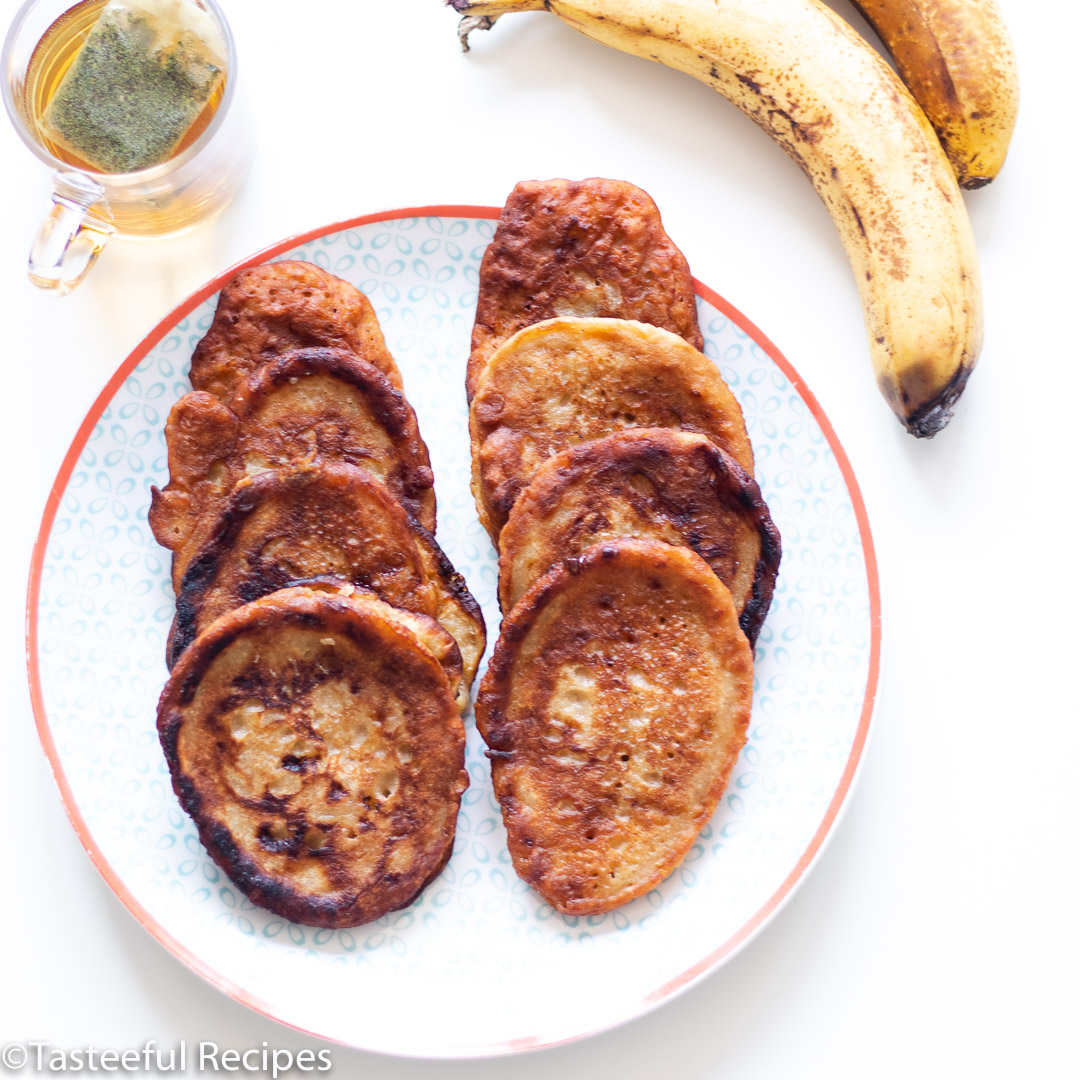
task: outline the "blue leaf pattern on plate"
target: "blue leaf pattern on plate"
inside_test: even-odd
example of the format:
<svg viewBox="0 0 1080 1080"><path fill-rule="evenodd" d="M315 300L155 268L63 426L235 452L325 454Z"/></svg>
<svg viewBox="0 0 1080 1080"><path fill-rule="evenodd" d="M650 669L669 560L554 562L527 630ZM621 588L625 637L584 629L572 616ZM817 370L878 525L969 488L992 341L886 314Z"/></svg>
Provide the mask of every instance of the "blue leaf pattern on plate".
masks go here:
<svg viewBox="0 0 1080 1080"><path fill-rule="evenodd" d="M351 931L331 932L287 924L243 899L205 855L190 820L178 810L154 728L156 699L166 675L163 654L172 608L167 554L156 545L146 521L150 485L167 482L161 426L173 402L185 391L189 354L212 318L215 295L168 330L117 391L90 435L63 495L46 549L39 603L39 664L49 727L76 804L104 857L136 899L167 932L247 991L276 1004L283 1019L304 1024L288 986L312 967L328 972L359 965L389 987L418 976L436 986L482 987L493 1003L524 978L581 980L583 1028L603 1026L607 1013L587 1014L598 985L621 979L634 1002L729 939L776 892L814 835L841 780L857 732L869 667L871 632L867 574L852 497L820 426L785 375L743 330L704 300L698 301L707 355L717 362L744 410L755 451L759 482L783 537L784 556L773 605L757 648L757 689L750 735L720 809L680 869L648 895L615 912L582 920L559 916L514 876L480 738L467 719L470 787L463 801L453 859L410 909ZM431 452L439 503L439 539L483 607L493 641L498 625L495 555L476 517L469 489L470 463L463 379L480 258L494 228L489 220L434 217L382 221L306 242L280 258L305 258L337 272L369 293ZM332 1018L307 1023L327 1036L357 1042L357 1019ZM550 1025L575 1033L575 1020L560 1014ZM399 1047L372 1034L365 1044Z"/></svg>

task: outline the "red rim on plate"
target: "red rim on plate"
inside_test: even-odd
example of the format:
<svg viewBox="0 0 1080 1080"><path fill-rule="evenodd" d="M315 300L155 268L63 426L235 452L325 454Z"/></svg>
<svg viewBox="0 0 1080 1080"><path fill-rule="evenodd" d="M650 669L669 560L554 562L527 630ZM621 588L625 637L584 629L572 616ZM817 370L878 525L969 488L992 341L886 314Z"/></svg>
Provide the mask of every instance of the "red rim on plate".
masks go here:
<svg viewBox="0 0 1080 1080"><path fill-rule="evenodd" d="M108 381L81 424L67 452L49 494L32 557L27 600L27 660L31 700L38 733L69 818L83 846L108 885L139 923L176 958L219 990L262 1015L315 1038L336 1041L277 1017L266 1003L224 977L180 944L145 910L119 878L100 851L78 809L57 754L44 705L38 661L38 603L46 547L61 498L91 432L116 391L167 330L217 291L235 274L327 234L387 220L417 217L499 218L499 207L435 205L383 211L312 230L283 240L230 267L177 306L148 333ZM785 374L818 423L839 465L855 511L865 563L870 607L871 638L867 682L857 730L839 784L812 839L782 884L752 917L723 944L683 972L644 996L638 1008L623 1023L646 1013L681 992L732 957L775 915L819 854L850 791L865 746L879 679L881 635L881 611L878 569L865 505L849 460L829 420L799 374L760 329L714 291L695 279L695 291L750 336ZM464 1050L460 1057L496 1056L560 1045L587 1038L617 1024L563 1038L527 1037ZM371 1050L362 1044L340 1042L355 1049Z"/></svg>

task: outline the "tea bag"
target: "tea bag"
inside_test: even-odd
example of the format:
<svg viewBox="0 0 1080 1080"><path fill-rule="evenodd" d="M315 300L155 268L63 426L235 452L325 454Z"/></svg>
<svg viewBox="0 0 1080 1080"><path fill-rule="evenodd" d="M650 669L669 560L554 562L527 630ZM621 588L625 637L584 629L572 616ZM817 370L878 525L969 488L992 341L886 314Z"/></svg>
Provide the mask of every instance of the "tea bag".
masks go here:
<svg viewBox="0 0 1080 1080"><path fill-rule="evenodd" d="M47 106L43 118L49 137L92 167L108 173L128 172L158 164L171 156L225 77L225 46L220 31L209 15L191 0L109 0Z"/></svg>

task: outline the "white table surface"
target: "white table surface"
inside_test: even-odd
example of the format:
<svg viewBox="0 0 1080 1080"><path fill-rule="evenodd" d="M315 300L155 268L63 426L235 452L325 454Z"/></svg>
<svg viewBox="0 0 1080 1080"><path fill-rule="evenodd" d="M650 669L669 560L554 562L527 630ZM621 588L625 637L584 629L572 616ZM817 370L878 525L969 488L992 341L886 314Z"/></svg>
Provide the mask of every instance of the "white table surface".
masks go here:
<svg viewBox="0 0 1080 1080"><path fill-rule="evenodd" d="M966 196L980 253L986 308L986 347L950 427L932 442L905 435L877 393L866 353L862 316L847 261L827 213L797 168L735 108L686 76L598 47L547 15L514 16L459 54L453 15L436 0L227 0L259 138L254 175L240 199L217 223L185 239L142 246L113 243L84 287L62 301L36 291L24 278L25 251L47 202L47 176L6 125L0 125L0 202L6 215L0 254L3 361L0 663L7 692L0 812L8 834L0 877L0 1044L37 1038L59 1046L136 1047L147 1039L293 1048L324 1046L251 1012L202 982L152 940L109 891L73 834L37 739L26 686L23 628L27 567L45 497L78 424L113 369L167 311L209 277L273 240L380 208L437 203L500 204L518 178L603 175L631 179L652 193L694 272L757 323L808 381L846 448L865 496L883 577L884 675L861 778L825 854L793 900L748 948L702 984L642 1019L587 1041L514 1059L428 1064L333 1048L334 1075L409 1080L464 1077L791 1078L1077 1076L1077 781L1079 776L1076 539L1078 396L1075 150L1069 152L1078 22L1073 5L1000 0L1018 52L1024 98L1009 161L995 184ZM5 24L17 4L2 0Z"/></svg>

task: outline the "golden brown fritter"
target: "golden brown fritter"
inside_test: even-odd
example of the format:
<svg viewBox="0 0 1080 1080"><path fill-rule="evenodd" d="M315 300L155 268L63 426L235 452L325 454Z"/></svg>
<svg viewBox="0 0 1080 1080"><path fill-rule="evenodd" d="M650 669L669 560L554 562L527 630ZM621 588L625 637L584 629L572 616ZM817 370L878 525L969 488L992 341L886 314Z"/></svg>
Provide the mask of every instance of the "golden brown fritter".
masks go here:
<svg viewBox="0 0 1080 1080"><path fill-rule="evenodd" d="M714 811L744 741L750 714L753 674L751 649L739 626L730 593L702 559L687 548L658 541L620 540L601 543L553 568L528 590L506 620L475 705L478 727L489 747L495 792L501 804L512 860L518 874L560 912L577 915L606 912L647 892L676 867Z"/></svg>
<svg viewBox="0 0 1080 1080"><path fill-rule="evenodd" d="M237 387L230 405L246 435L258 429L260 446L249 449L246 468L252 468L251 456L260 454L270 462L313 459L340 460L363 466L384 481L401 504L429 530L435 529L435 497L428 450L418 431L415 414L400 390L392 386L383 374L361 358L344 350L314 348L291 351L259 365Z"/></svg>
<svg viewBox="0 0 1080 1080"><path fill-rule="evenodd" d="M411 518L411 523L418 539L420 555L429 579L435 586L437 602L437 619L452 635L460 647L463 665L463 686L466 702L486 647L486 626L480 607L469 590L463 576L459 574L431 534Z"/></svg>
<svg viewBox="0 0 1080 1080"><path fill-rule="evenodd" d="M242 457L238 450L240 424L234 413L211 394L197 391L183 396L172 407L165 428L170 479L163 489L152 486L148 521L158 543L172 552L172 580L174 591L178 592L187 565L199 545L199 521L214 519L229 490L245 475Z"/></svg>
<svg viewBox="0 0 1080 1080"><path fill-rule="evenodd" d="M335 346L354 353L382 372L396 389L401 387L400 373L387 348L375 313L368 298L349 283L312 264L300 261L271 262L239 272L221 291L212 325L193 353L190 375L192 387L212 393L227 404L239 383L264 360L298 348Z"/></svg>
<svg viewBox="0 0 1080 1080"><path fill-rule="evenodd" d="M668 329L699 349L703 347L691 277L685 258L664 231L656 204L644 191L624 181L596 178L581 181L555 180L522 182L515 186L504 207L492 242L482 258L478 303L466 380L467 393L471 401L484 364L496 348L520 329L531 324L564 315L634 319Z"/></svg>
<svg viewBox="0 0 1080 1080"><path fill-rule="evenodd" d="M279 591L225 614L200 635L175 666L159 702L158 729L179 801L195 821L206 850L250 900L286 919L317 926L344 927L365 923L409 904L444 865L452 846L460 797L467 785L464 731L445 672L399 612L368 595L345 597L297 587Z"/></svg>
<svg viewBox="0 0 1080 1080"><path fill-rule="evenodd" d="M273 468L313 462L344 462L362 466L384 483L394 496L429 532L434 530L435 498L427 448L420 437L412 409L381 373L353 354L337 349L302 349L268 360L246 377L233 396L231 408L209 393L196 391L181 398L171 412L165 429L171 480L163 490L153 489L150 523L157 541L174 552L173 577L177 590L187 564L204 537L206 522L215 517L225 496L243 476Z"/></svg>
<svg viewBox="0 0 1080 1080"><path fill-rule="evenodd" d="M508 613L528 587L558 561L577 555L596 542L632 536L687 545L703 558L731 591L743 630L752 646L768 611L780 559L780 538L755 481L734 460L701 434L661 428L628 430L573 447L545 461L515 503L499 539L500 605Z"/></svg>
<svg viewBox="0 0 1080 1080"><path fill-rule="evenodd" d="M201 630L225 612L289 584L328 576L366 588L396 607L437 618L453 634L456 626L470 655L468 681L460 680L463 655L455 658L457 672L450 681L461 684L459 705L467 707L469 688L484 647L483 618L459 575L455 575L429 534L413 523L385 486L363 468L342 463L268 471L243 478L224 499L219 513L207 525L205 542L186 567L177 598L177 609L168 648L170 667Z"/></svg>
<svg viewBox="0 0 1080 1080"><path fill-rule="evenodd" d="M547 459L565 448L628 428L669 427L703 433L752 475L753 455L739 405L713 362L672 332L630 320L558 318L523 329L493 353L483 371L470 410L474 494L481 521L495 542L517 497Z"/></svg>
<svg viewBox="0 0 1080 1080"><path fill-rule="evenodd" d="M460 650L455 639L437 620L428 615L389 605L396 620L415 635L441 665L459 706L459 712L463 712L461 692L463 669ZM302 588L314 593L322 593L359 602L368 599L386 603L373 591L362 586L353 585L340 577L329 575L320 575L287 586L288 589Z"/></svg>
<svg viewBox="0 0 1080 1080"><path fill-rule="evenodd" d="M177 614L169 650L172 664L203 628L226 612L301 579L331 576L369 589L392 606L435 617L437 609L434 591L427 578L407 516L381 483L360 467L338 463L262 472L242 479L225 498L204 545L186 568L177 600Z"/></svg>

